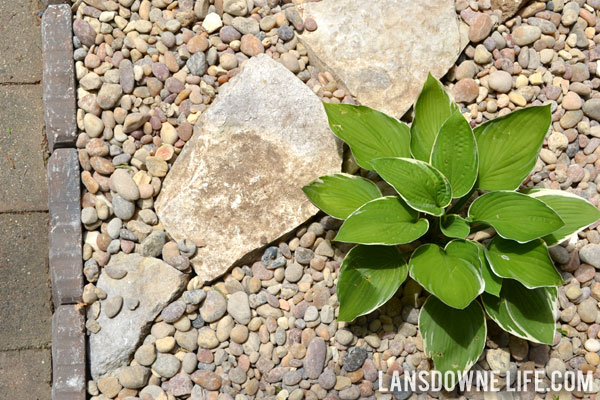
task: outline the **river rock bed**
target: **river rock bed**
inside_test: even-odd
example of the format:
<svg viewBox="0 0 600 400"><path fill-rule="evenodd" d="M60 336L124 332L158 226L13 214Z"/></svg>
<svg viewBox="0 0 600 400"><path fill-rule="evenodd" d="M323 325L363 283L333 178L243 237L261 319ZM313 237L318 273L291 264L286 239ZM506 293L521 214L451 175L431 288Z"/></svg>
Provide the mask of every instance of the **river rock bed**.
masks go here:
<svg viewBox="0 0 600 400"><path fill-rule="evenodd" d="M110 347L110 340L99 341L99 336L136 322L140 333L120 348L125 357L113 363L114 353L91 350L92 376L87 388L92 399L234 399L275 397L279 399L436 398L461 397L455 393L379 393L379 370L387 374L433 368L423 351L416 321L425 293L410 279L388 304L350 324L335 321L338 307L335 286L340 265L349 247L331 242L341 222L322 215L294 230L292 236L267 248L260 260L237 267L210 284L194 274L190 262L201 243L185 239L175 240L163 229L153 204L174 161L196 130L196 123L226 82L233 78L247 59L264 53L281 63L324 101L354 103L353 97L334 80L334 71L320 71L310 64L307 50L298 40L299 32L318 30L319 21L302 17L302 3L273 0L118 0L78 0L73 2L76 70L79 85L77 119L80 132L77 143L82 171L82 221L86 232L84 239L86 325L91 342ZM493 1L457 1L455 5L466 47L443 80L473 126L525 106L552 102L553 123L536 166L526 184L572 191L598 205L598 177L600 146L600 75L596 0L531 2L515 16L491 9ZM475 368L505 372L537 368L551 372L569 370L593 371L596 393L600 388L599 356L600 234L595 225L579 234L578 239L550 250L568 285L559 289L560 314L554 346L535 345L509 335L490 324L486 349ZM486 394L484 398L594 398L595 394L565 393L537 394L531 389L521 393ZM173 284L156 296L143 296L165 288L161 276L149 277L164 268L172 270ZM141 274L149 279L143 290L120 284ZM345 158L344 171L359 173L351 159ZM483 393L464 393L461 398L484 399ZM387 376L381 386L389 387Z"/></svg>

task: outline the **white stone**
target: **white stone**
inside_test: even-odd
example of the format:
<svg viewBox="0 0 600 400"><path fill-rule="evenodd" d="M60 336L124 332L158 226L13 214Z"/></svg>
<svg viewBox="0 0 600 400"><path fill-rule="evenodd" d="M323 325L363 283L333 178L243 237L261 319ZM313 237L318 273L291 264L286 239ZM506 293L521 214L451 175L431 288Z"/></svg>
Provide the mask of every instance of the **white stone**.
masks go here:
<svg viewBox="0 0 600 400"><path fill-rule="evenodd" d="M197 123L194 135L184 148L166 178L156 204L157 214L162 224L175 240L187 238L199 245L197 255L191 260L195 271L206 282L221 276L237 261L242 262L247 254L282 236L310 218L317 210L307 199L301 188L321 175L339 172L341 165L340 144L329 129L327 118L321 102L308 87L283 66L265 54L249 59L241 72L222 88L219 95Z"/></svg>
<svg viewBox="0 0 600 400"><path fill-rule="evenodd" d="M202 26L209 34L214 32L223 26L223 24L220 16L216 13L212 12L207 15L202 24Z"/></svg>
<svg viewBox="0 0 600 400"><path fill-rule="evenodd" d="M591 352L596 352L600 351L600 341L599 341L596 339L588 339L585 343L585 345L584 345L586 349L587 350Z"/></svg>
<svg viewBox="0 0 600 400"><path fill-rule="evenodd" d="M304 2L304 18L312 17L317 23L318 29L313 32L305 31L299 38L307 49L311 63L324 71L330 71L341 85L362 104L397 117L403 115L415 101L429 72L438 78L442 77L455 62L461 50L461 40L458 22L453 0L432 0L424 2L416 2L412 0L373 0L366 2L362 0L324 0L320 2Z"/></svg>
<svg viewBox="0 0 600 400"><path fill-rule="evenodd" d="M139 305L134 311L124 307L115 318L110 319L102 311L98 319L101 329L98 333L92 334L89 338L91 375L94 380L106 376L116 375L121 367L128 365L129 360L145 337L153 321L160 312L185 289L189 277L160 260L155 258L143 257L138 254L128 254L120 253L112 256L109 264L119 267L127 271L127 275L121 279L111 279L104 270L98 280L97 287L105 292L109 298L119 296L128 299L134 299L139 301Z"/></svg>

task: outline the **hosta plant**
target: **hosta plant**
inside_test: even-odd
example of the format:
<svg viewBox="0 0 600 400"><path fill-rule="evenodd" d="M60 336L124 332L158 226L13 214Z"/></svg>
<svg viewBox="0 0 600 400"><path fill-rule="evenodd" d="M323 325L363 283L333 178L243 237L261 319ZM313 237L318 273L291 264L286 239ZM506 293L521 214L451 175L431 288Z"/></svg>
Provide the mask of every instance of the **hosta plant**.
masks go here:
<svg viewBox="0 0 600 400"><path fill-rule="evenodd" d="M419 326L426 354L433 360L435 368L450 378L446 385L452 387L455 379L474 365L484 349L488 317L511 334L536 343L553 344L557 311L557 287L564 282L548 254L548 246L556 245L600 218L600 212L586 200L567 192L540 188L520 189L521 184L534 167L551 121L550 105L525 108L484 123L473 129L436 79L429 76L414 107L414 119L411 126L368 107L337 104L324 104L332 131L349 146L357 164L365 170L364 176L382 178L378 183L364 177L342 174L323 176L303 188L309 199L327 214L344 221L334 241L356 244L343 260L338 279L339 321L351 321L381 306L392 297L409 276L430 293L420 311ZM382 195L381 187L386 188L394 195ZM484 229L489 235L473 234Z"/></svg>

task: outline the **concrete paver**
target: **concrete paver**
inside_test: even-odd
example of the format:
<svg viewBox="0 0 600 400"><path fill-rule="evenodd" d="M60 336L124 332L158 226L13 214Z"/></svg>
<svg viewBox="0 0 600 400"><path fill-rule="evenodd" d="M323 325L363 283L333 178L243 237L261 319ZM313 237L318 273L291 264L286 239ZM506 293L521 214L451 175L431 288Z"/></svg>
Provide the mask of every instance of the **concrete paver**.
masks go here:
<svg viewBox="0 0 600 400"><path fill-rule="evenodd" d="M42 90L40 85L1 85L0 91L0 212L17 211L39 211L48 209L45 161L45 143L43 125L43 113Z"/></svg>
<svg viewBox="0 0 600 400"><path fill-rule="evenodd" d="M0 400L8 399L49 400L51 396L52 366L51 359L51 327L52 309L50 283L48 268L48 217L46 168L47 150L45 139L42 94L42 65L40 19L41 2L37 0L0 0L0 235L3 239L0 249Z"/></svg>
<svg viewBox="0 0 600 400"><path fill-rule="evenodd" d="M50 400L50 395L49 387L51 380L51 364L50 351L47 349L32 349L30 350L21 350L5 352L0 352L0 398L8 400Z"/></svg>
<svg viewBox="0 0 600 400"><path fill-rule="evenodd" d="M0 351L27 348L38 348L46 346L51 342L51 295L49 283L47 260L48 255L47 238L48 217L47 213L29 213L27 214L0 214L0 236L5 244L0 247Z"/></svg>
<svg viewBox="0 0 600 400"><path fill-rule="evenodd" d="M41 80L42 72L41 49L41 39L39 30L40 22L36 12L41 11L41 4L39 0L0 0L0 83L35 83Z"/></svg>

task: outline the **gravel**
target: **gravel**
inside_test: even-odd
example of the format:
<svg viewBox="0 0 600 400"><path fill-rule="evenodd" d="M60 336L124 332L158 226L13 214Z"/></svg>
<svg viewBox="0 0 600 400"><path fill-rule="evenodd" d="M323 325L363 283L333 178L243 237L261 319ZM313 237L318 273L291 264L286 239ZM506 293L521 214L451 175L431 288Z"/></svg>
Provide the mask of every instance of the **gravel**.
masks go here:
<svg viewBox="0 0 600 400"><path fill-rule="evenodd" d="M329 72L311 67L305 48L298 42L296 33L318 29L318 21L303 18L291 4L255 0L253 12L243 0L224 0L224 14L208 1L179 1L179 6L168 0L103 2L91 0L77 7L74 20L76 72L79 85L77 120L79 130L77 144L82 172L82 223L87 235L83 246L88 335L101 330L94 313L115 314L142 306L95 291L94 284L104 267L114 279L122 273L105 267L115 252L134 252L161 259L191 276L187 289L150 324L150 333L142 339L132 362L115 377L101 379L89 386L90 395L114 398L125 388L122 396L161 398L171 396L201 398L204 390L217 391L227 398L242 395L253 397L353 399L372 396L377 387L378 371L428 370L432 366L425 356L416 321L425 294L409 282L388 304L350 324L335 321L339 307L335 286L343 256L350 248L332 241L340 224L327 217L298 228L287 241L268 246L261 259L236 268L211 284L190 272L189 263L197 248L191 240L176 240L165 232L152 207L163 180L187 142L193 138L195 121L248 58L265 52L282 63L326 102L354 103ZM527 105L551 104L553 121L539 159L525 185L570 191L598 205L597 175L600 131L595 18L589 2L554 2L530 4L547 8L503 22L486 1L456 1L457 12L468 25L470 42L443 81L472 127ZM506 371L533 366L546 369L546 373L580 368L594 370L600 363L598 307L600 284L594 269L600 267L600 234L595 225L549 250L567 284L558 291L560 314L557 327L563 334L553 346L534 345L492 329L478 368ZM410 392L395 392L394 398L409 398ZM99 3L113 9L99 11Z"/></svg>

